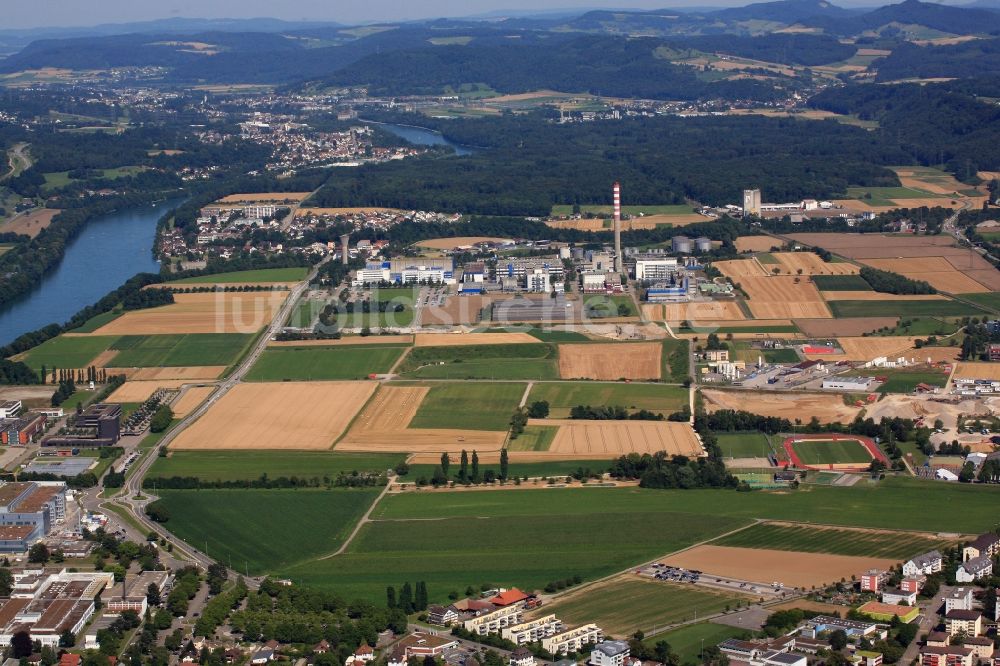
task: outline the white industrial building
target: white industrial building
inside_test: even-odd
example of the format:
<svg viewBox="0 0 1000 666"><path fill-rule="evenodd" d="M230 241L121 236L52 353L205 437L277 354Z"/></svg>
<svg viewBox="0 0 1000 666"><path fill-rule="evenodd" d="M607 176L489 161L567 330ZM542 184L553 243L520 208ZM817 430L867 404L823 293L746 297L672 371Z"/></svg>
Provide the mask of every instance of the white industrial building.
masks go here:
<svg viewBox="0 0 1000 666"><path fill-rule="evenodd" d="M658 259L645 259L637 260L635 266L635 279L639 281L648 281L667 280L678 271L678 262L676 258L660 258Z"/></svg>
<svg viewBox="0 0 1000 666"><path fill-rule="evenodd" d="M873 377L831 377L823 380L821 388L825 389L863 392L868 390L874 379Z"/></svg>

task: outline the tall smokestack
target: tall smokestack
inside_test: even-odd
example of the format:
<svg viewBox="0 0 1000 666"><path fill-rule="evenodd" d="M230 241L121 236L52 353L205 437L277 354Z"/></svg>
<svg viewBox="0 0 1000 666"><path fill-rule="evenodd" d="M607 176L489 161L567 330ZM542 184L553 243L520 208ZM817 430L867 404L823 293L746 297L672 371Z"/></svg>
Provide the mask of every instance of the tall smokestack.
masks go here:
<svg viewBox="0 0 1000 666"><path fill-rule="evenodd" d="M349 257L349 234L345 234L341 236L341 254L342 252L341 262L344 266L348 265Z"/></svg>
<svg viewBox="0 0 1000 666"><path fill-rule="evenodd" d="M621 245L621 190L620 183L616 181L613 186L613 205L614 227L615 261L615 271L621 273L623 267Z"/></svg>

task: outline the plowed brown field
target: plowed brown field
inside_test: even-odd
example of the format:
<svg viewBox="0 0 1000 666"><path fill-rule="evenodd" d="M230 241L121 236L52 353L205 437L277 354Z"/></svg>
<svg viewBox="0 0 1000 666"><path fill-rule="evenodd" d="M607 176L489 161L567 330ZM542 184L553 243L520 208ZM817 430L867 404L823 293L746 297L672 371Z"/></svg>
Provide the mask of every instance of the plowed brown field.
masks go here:
<svg viewBox="0 0 1000 666"><path fill-rule="evenodd" d="M138 368L107 368L108 375L125 375L130 381L151 381L174 380L174 379L191 381L202 380L209 380L218 378L227 366L193 366L191 367L160 367Z"/></svg>

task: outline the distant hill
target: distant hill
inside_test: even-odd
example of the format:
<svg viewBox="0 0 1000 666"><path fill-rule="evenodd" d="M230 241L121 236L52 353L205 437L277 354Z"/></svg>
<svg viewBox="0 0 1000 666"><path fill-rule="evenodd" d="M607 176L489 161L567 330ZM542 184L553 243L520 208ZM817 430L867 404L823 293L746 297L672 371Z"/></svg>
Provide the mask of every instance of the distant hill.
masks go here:
<svg viewBox="0 0 1000 666"><path fill-rule="evenodd" d="M855 35L870 31L878 31L888 26L921 26L946 33L958 35L983 35L1000 34L1000 13L983 9L968 8L925 2L918 0L905 0L904 2L884 6L860 15L843 19L820 18L808 21L808 25L820 27L833 34L846 35Z"/></svg>
<svg viewBox="0 0 1000 666"><path fill-rule="evenodd" d="M889 81L913 78L973 78L1000 74L1000 39L978 39L958 44L942 46L920 46L908 43L897 47L891 54L876 63L878 81Z"/></svg>
<svg viewBox="0 0 1000 666"><path fill-rule="evenodd" d="M773 2L756 3L740 7L729 8L707 14L707 16L727 21L736 21L759 20L788 24L796 23L820 17L827 17L833 20L843 19L859 14L860 10L851 10L840 7L825 0L777 0Z"/></svg>

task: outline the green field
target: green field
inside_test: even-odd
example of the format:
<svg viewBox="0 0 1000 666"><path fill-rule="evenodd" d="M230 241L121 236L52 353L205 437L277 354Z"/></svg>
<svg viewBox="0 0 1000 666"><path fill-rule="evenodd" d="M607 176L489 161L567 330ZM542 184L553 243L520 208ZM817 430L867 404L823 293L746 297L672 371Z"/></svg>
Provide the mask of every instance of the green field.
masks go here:
<svg viewBox="0 0 1000 666"><path fill-rule="evenodd" d="M216 481L255 480L264 474L271 478L296 476L302 478L325 477L335 478L339 473L382 471L392 468L404 460L405 454L366 454L329 451L314 452L308 451L171 451L168 457L159 457L152 466L147 477L195 477L207 482Z"/></svg>
<svg viewBox="0 0 1000 666"><path fill-rule="evenodd" d="M878 393L912 393L918 384L923 383L933 386L943 387L947 380L948 375L941 372L904 369L897 370L879 371L880 375L888 376L888 380L877 388Z"/></svg>
<svg viewBox="0 0 1000 666"><path fill-rule="evenodd" d="M290 267L288 268L277 268L230 272L226 272L185 278L171 282L171 284L212 284L245 283L288 282L298 282L304 279L308 274L309 269L305 267Z"/></svg>
<svg viewBox="0 0 1000 666"><path fill-rule="evenodd" d="M246 379L250 381L336 380L366 379L372 373L380 374L388 372L406 348L383 345L368 345L364 346L345 346L279 347L266 349L248 373Z"/></svg>
<svg viewBox="0 0 1000 666"><path fill-rule="evenodd" d="M751 346L751 342L747 341L738 341L728 343L734 353L735 360L739 361L743 361L749 364L756 364L761 357L768 363L797 363L801 360L795 350L790 348L768 349L756 349Z"/></svg>
<svg viewBox="0 0 1000 666"><path fill-rule="evenodd" d="M872 291L871 286L859 275L816 275L811 278L819 291Z"/></svg>
<svg viewBox="0 0 1000 666"><path fill-rule="evenodd" d="M498 431L506 431L509 426L510 418L519 403L526 386L521 383L497 383L478 382L470 383L433 384L408 427L437 429L441 428Z"/></svg>
<svg viewBox="0 0 1000 666"><path fill-rule="evenodd" d="M317 314L321 311L324 306L324 302L314 299L308 299L303 297L297 302L292 311L287 322L287 326L298 328L307 328L311 326Z"/></svg>
<svg viewBox="0 0 1000 666"><path fill-rule="evenodd" d="M762 264L766 264L770 265L777 264L780 262L771 253L767 252L763 252L755 255L758 261Z"/></svg>
<svg viewBox="0 0 1000 666"><path fill-rule="evenodd" d="M1000 292L986 292L984 293L960 294L960 298L967 300L995 312L1000 312Z"/></svg>
<svg viewBox="0 0 1000 666"><path fill-rule="evenodd" d="M900 300L893 300L891 295L886 295L886 299L881 301L829 301L828 304L834 316L838 318L857 317L914 316L958 316L983 314L982 310L974 306L951 300L908 301Z"/></svg>
<svg viewBox="0 0 1000 666"><path fill-rule="evenodd" d="M79 327L73 329L69 332L78 333L92 333L102 326L116 319L125 313L121 310L113 310L92 317Z"/></svg>
<svg viewBox="0 0 1000 666"><path fill-rule="evenodd" d="M946 196L906 187L852 187L847 189L848 197L860 200L872 206L895 206L899 205L893 200L932 198L943 199L942 204L946 204Z"/></svg>
<svg viewBox="0 0 1000 666"><path fill-rule="evenodd" d="M533 328L524 332L544 342L554 343L573 342L587 342L591 340L580 333L572 331L561 331L549 329L543 329Z"/></svg>
<svg viewBox="0 0 1000 666"><path fill-rule="evenodd" d="M599 382L539 382L534 384L529 395L528 404L535 401L547 401L550 406L550 418L568 418L571 407L580 405L601 406L620 406L633 410L645 409L666 415L679 410L689 403L688 389L677 386L657 384L634 384Z"/></svg>
<svg viewBox="0 0 1000 666"><path fill-rule="evenodd" d="M635 216L644 215L687 215L693 213L693 206L688 204L678 205L622 205L622 214ZM580 209L582 213L592 212L596 215L610 215L614 212L611 205L581 205ZM568 216L572 214L573 205L553 205L551 212L551 216Z"/></svg>
<svg viewBox="0 0 1000 666"><path fill-rule="evenodd" d="M690 372L689 354L690 346L688 340L665 339L663 343L663 349L661 353L663 361L662 374L661 379L666 382L682 383L689 378Z"/></svg>
<svg viewBox="0 0 1000 666"><path fill-rule="evenodd" d="M643 642L650 647L654 647L656 643L662 640L667 642L671 647L672 651L678 655L682 664L693 664L698 663L702 647L713 647L726 640L732 638L745 639L751 637L751 632L740 628L706 622L687 625L664 633L649 637Z"/></svg>
<svg viewBox="0 0 1000 666"><path fill-rule="evenodd" d="M564 601L558 597L543 607L542 614L554 613L571 627L593 621L610 635L623 637L632 635L637 629L647 633L655 628L687 621L721 612L728 605L734 608L737 601L746 601L748 597L707 590L703 587L662 582L639 577L634 574L625 574L621 577L568 595Z"/></svg>
<svg viewBox="0 0 1000 666"><path fill-rule="evenodd" d="M714 541L712 545L749 548L820 553L904 560L927 551L943 548L950 543L923 535L908 533L895 533L890 536L884 533L830 528L819 529L814 526L761 523Z"/></svg>
<svg viewBox="0 0 1000 666"><path fill-rule="evenodd" d="M865 446L856 440L847 440L843 439L835 440L808 439L801 441L794 442L792 446L802 463L808 465L859 463L869 463L872 458Z"/></svg>
<svg viewBox="0 0 1000 666"><path fill-rule="evenodd" d="M558 428L554 426L537 426L529 425L525 429L516 439L511 439L507 447L511 451L547 451L555 437Z"/></svg>
<svg viewBox="0 0 1000 666"><path fill-rule="evenodd" d="M238 359L254 336L247 334L224 333L216 334L127 335L121 336L110 347L119 351L113 362L116 367L165 367L200 366L226 366Z"/></svg>
<svg viewBox="0 0 1000 666"><path fill-rule="evenodd" d="M746 433L721 433L717 435L723 458L738 458L767 457L772 451L767 438L762 432L748 432Z"/></svg>
<svg viewBox="0 0 1000 666"><path fill-rule="evenodd" d="M414 378L443 379L557 379L556 348L552 345L541 343L526 344L478 345L434 347L415 347L400 366L397 372Z"/></svg>
<svg viewBox="0 0 1000 666"><path fill-rule="evenodd" d="M116 340L116 336L84 336L78 337L58 336L47 341L25 353L23 360L30 367L38 371L43 364L48 368L84 368L100 354L111 346Z"/></svg>
<svg viewBox="0 0 1000 666"><path fill-rule="evenodd" d="M934 317L901 318L896 327L889 331L888 335L905 336L946 336L955 333L960 326L955 320L947 320Z"/></svg>
<svg viewBox="0 0 1000 666"><path fill-rule="evenodd" d="M697 516L654 509L626 510L604 506L607 488L573 490L555 489L434 494L449 500L458 495L475 495L478 506L469 516L449 517L447 510L420 514L424 520L379 520L366 524L343 556L284 569L281 573L300 583L333 589L346 598L362 597L382 602L387 584L408 580L426 580L432 601L443 601L449 593L486 583L534 589L544 587L548 582L578 575L586 579L607 575L740 526L745 521L719 516ZM533 505L528 511L511 515L495 509L496 494L517 495L516 505L529 500ZM628 534L628 539L595 539L595 534ZM419 493L406 495L405 500L419 499Z"/></svg>
<svg viewBox="0 0 1000 666"><path fill-rule="evenodd" d="M380 492L378 488L360 490L252 489L226 490L158 490L161 500L171 516L165 526L186 542L222 562L231 563L234 569L254 574L291 566L335 551Z"/></svg>
<svg viewBox="0 0 1000 666"><path fill-rule="evenodd" d="M597 319L602 318L629 317L639 316L634 301L630 295L596 295L588 294L583 297L584 311L588 317Z"/></svg>

